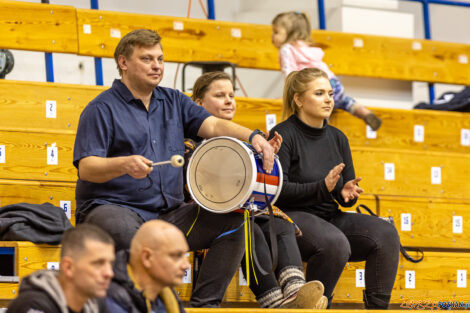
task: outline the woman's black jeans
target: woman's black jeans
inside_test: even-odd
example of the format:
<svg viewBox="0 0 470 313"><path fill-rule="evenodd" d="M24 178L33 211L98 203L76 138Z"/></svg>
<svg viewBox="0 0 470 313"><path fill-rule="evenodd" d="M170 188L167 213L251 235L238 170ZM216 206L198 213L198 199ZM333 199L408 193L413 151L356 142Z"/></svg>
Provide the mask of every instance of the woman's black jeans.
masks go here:
<svg viewBox="0 0 470 313"><path fill-rule="evenodd" d="M296 241L294 225L286 220L277 217L273 219L278 248L278 265L274 272L264 276L254 264L255 272L258 279L258 284L255 283L254 274L250 267L251 282L250 287L257 298L265 294L266 292L279 287L277 278L284 268L294 267L302 269L302 259ZM255 250L259 262L265 271L270 272L272 268L271 248L269 229L269 219L263 216L256 218L254 229ZM243 272L246 278L245 255L241 263Z"/></svg>
<svg viewBox="0 0 470 313"><path fill-rule="evenodd" d="M332 293L347 262L366 261L365 274L365 297L366 307L387 308L397 272L400 243L398 233L393 225L377 217L363 214L338 212L329 222L309 212L288 210L287 213L301 229L303 236L297 239L303 261L307 262L306 281L319 280L325 285L325 294L331 301Z"/></svg>

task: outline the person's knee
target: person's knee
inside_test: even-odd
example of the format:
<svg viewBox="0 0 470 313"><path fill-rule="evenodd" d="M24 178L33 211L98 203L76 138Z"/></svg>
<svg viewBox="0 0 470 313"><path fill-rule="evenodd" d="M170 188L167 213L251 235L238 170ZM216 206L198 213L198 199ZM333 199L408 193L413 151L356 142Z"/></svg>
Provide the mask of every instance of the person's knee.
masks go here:
<svg viewBox="0 0 470 313"><path fill-rule="evenodd" d="M344 234L340 233L342 234L338 234L334 240L330 242L330 250L333 250L335 255L333 256L340 262L346 264L346 263L349 259L351 255L351 248L349 242Z"/></svg>
<svg viewBox="0 0 470 313"><path fill-rule="evenodd" d="M232 245L236 242L240 244L240 245L244 245L244 234L243 215L239 214L214 214L212 221L211 221L214 225L218 225L221 232L215 240L230 240Z"/></svg>
<svg viewBox="0 0 470 313"><path fill-rule="evenodd" d="M235 213L223 214L217 214L213 213L213 215L211 219L211 222L219 226L227 231L238 229L237 230L232 232L236 236L243 236L243 227L244 219L242 214Z"/></svg>
<svg viewBox="0 0 470 313"><path fill-rule="evenodd" d="M84 222L96 225L108 233L113 239L115 241L116 251L129 248L132 238L140 226L143 222L139 222L138 220L124 214L118 214L120 209L112 208L102 208L98 207L88 215ZM125 212L128 213L135 213L133 212ZM122 208L124 210L128 209Z"/></svg>
<svg viewBox="0 0 470 313"><path fill-rule="evenodd" d="M381 227L376 239L378 246L379 249L387 249L394 252L398 253L398 252L400 248L400 238L398 233L396 229L392 224L388 223L385 222Z"/></svg>
<svg viewBox="0 0 470 313"><path fill-rule="evenodd" d="M328 262L333 262L336 264L342 263L346 264L349 259L351 255L351 248L349 242L344 234L340 232L336 232L327 235L323 238L321 246L318 252L323 255Z"/></svg>
<svg viewBox="0 0 470 313"><path fill-rule="evenodd" d="M290 234L295 235L295 230L294 225L290 222L283 219L277 218L275 220L275 225L276 233L282 235L286 234Z"/></svg>

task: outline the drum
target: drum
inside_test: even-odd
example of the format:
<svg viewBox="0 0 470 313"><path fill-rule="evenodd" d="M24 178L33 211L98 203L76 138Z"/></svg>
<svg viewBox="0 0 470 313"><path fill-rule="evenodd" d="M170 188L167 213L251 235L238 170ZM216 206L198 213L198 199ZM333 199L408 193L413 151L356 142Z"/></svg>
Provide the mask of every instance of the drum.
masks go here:
<svg viewBox="0 0 470 313"><path fill-rule="evenodd" d="M216 137L202 143L194 152L189 162L187 172L187 185L192 198L202 207L214 213L225 213L240 209L245 209L253 203L255 210L264 210L267 205L265 199L265 185L267 197L273 205L279 196L282 186L282 168L276 155L273 169L271 174L265 174L262 165L262 156L255 151L251 145L230 137Z"/></svg>

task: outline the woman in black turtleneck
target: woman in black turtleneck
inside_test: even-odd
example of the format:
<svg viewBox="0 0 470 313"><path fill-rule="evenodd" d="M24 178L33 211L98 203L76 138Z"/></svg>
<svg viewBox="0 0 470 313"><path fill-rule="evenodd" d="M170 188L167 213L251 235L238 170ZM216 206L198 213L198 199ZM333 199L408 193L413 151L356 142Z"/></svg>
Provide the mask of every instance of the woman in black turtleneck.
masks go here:
<svg viewBox="0 0 470 313"><path fill-rule="evenodd" d="M376 217L361 214L345 213L338 209L338 203L345 207L353 206L362 190L357 184L361 178L356 178L349 145L347 138L341 131L327 123L334 105L333 92L326 74L318 69L307 68L300 71L293 72L287 77L284 88L283 105L283 117L285 121L277 125L270 133L277 131L283 137L283 143L278 153L284 174L284 182L282 191L276 205L287 213L301 229L303 236L298 241L302 257L308 263L306 280L320 280L325 285L325 294L331 303L332 293L344 267L348 261L366 261L364 301L367 308L387 308L389 303L398 265L399 249L399 238L394 226Z"/></svg>

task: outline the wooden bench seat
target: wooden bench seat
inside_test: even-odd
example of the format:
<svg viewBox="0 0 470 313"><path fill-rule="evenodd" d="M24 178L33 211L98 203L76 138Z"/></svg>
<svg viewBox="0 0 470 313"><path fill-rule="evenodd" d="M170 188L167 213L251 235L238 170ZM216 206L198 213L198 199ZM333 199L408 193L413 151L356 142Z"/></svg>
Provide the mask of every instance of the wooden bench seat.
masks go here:
<svg viewBox="0 0 470 313"><path fill-rule="evenodd" d="M0 256L1 260L0 265L1 270L0 279L4 279L6 282L0 282L0 299L11 299L16 298L18 286L18 279L30 274L35 271L43 269L52 268L57 269L59 265L60 255L60 246L41 244L35 244L30 242L16 241L0 241ZM7 282L6 280L14 277L16 277L17 282Z"/></svg>
<svg viewBox="0 0 470 313"><path fill-rule="evenodd" d="M0 241L0 301L5 300L14 299L18 293L19 282L23 277L28 275L35 271L43 269L58 269L60 258L60 245L55 246L43 244L35 244L30 242L16 241ZM184 283L175 289L182 300L186 301L190 298L192 287L192 283ZM193 253L188 253L188 259L192 265ZM192 278L192 270L189 268L189 277L185 280ZM15 282L10 282L12 280Z"/></svg>
<svg viewBox="0 0 470 313"><path fill-rule="evenodd" d="M43 133L31 132L28 130L22 132L18 131L4 131L0 129L0 145L4 146L4 152L5 162L0 164L1 173L0 178L7 179L16 179L37 180L58 181L75 182L77 178L77 171L73 165L73 146L75 138L75 134L71 133L67 134L57 133ZM55 159L47 161L52 154ZM47 150L55 147L55 149Z"/></svg>
<svg viewBox="0 0 470 313"><path fill-rule="evenodd" d="M334 112L330 119L330 124L338 128L345 133L351 146L358 146L378 148L387 148L423 151L470 153L470 145L462 145L462 132L466 131L470 132L470 120L467 113L424 110L410 110L379 108L372 108L374 112L381 118L383 122L381 127L376 133L376 138L367 138L366 126L363 121L342 110L338 110ZM419 134L416 139L424 141L415 142L415 125L419 133L421 128L424 133L421 139Z"/></svg>
<svg viewBox="0 0 470 313"><path fill-rule="evenodd" d="M412 263L405 260L400 255L400 262L391 300L392 303L400 303L404 301L418 300L439 301L444 301L448 300L457 301L468 301L469 287L462 288L457 286L457 281L462 279L461 270L470 273L470 253L436 252L426 252L423 261L419 263ZM346 267L335 290L335 302L358 302L362 301L362 287L356 287L356 269L364 269L364 262L353 263L351 261ZM407 288L405 281L410 279L410 273L407 271L414 271L415 279L415 288ZM413 256L417 256L413 253L409 254ZM460 276L457 277L458 272Z"/></svg>
<svg viewBox="0 0 470 313"><path fill-rule="evenodd" d="M32 180L16 180L0 179L0 206L24 202L36 204L41 204L45 202L48 202L58 207L62 207L73 226L75 223L75 212L76 208L75 203L75 183L63 182L36 181Z"/></svg>
<svg viewBox="0 0 470 313"><path fill-rule="evenodd" d="M426 252L424 260L419 263L412 263L405 260L400 254L400 261L396 279L392 294L391 303L401 303L404 301L419 300L438 301L450 300L455 301L467 301L469 287L461 288L457 286L457 280L462 278L457 276L458 271L464 270L468 274L470 271L470 253L438 252ZM362 303L362 291L365 287L356 287L356 270L363 270L366 262L349 262L346 266L336 287L334 293L334 303ZM232 280L226 293L224 300L230 302L256 302L255 298L248 286L240 286L239 281L239 271ZM414 276L415 288L407 288L405 282L407 273L409 278L409 271L414 271ZM416 253L410 252L410 256L416 256Z"/></svg>
<svg viewBox="0 0 470 313"><path fill-rule="evenodd" d="M415 196L436 198L470 199L470 190L467 178L470 176L470 155L461 153L428 152L405 150L359 147L353 146L351 148L356 175L364 178L361 184L367 194ZM393 164L394 170L394 180L386 180L392 176L385 177L385 171L392 167L388 164ZM431 176L440 171L440 184L435 177L434 184Z"/></svg>
<svg viewBox="0 0 470 313"><path fill-rule="evenodd" d="M290 313L294 312L299 313L315 313L320 311L315 310L295 309L296 310L288 309L271 309L247 308L229 308L223 307L221 308L185 308L186 312L191 313ZM321 312L338 313L364 313L364 310L360 310L356 309L352 310L345 310L331 309L333 310L323 311ZM405 312L414 313L421 313L424 311L417 309L413 310L408 310ZM388 313L403 313L403 310L387 310ZM383 310L369 310L366 312L373 313L383 313Z"/></svg>
<svg viewBox="0 0 470 313"><path fill-rule="evenodd" d="M45 5L30 3L19 1L0 1L0 32L2 35L0 38L0 47L3 48L38 51L51 52L74 53L78 53L78 44L76 12L75 7L59 5Z"/></svg>
<svg viewBox="0 0 470 313"><path fill-rule="evenodd" d="M162 35L166 61L175 62L200 61L229 61L241 67L262 69L279 70L278 51L271 43L271 25L264 25L174 17L124 13L118 12L77 9L77 19L80 54L105 57L111 57L120 38L130 31L139 28L147 28L149 24ZM325 50L325 61L337 75L346 75L435 82L442 82L468 85L470 78L466 74L470 69L470 65L463 61L469 50L470 45L425 40L353 34L316 30L312 32L313 39Z"/></svg>
<svg viewBox="0 0 470 313"><path fill-rule="evenodd" d="M364 177L361 185L367 193L390 195L417 196L435 198L455 198L470 199L467 177L470 177L470 155L456 153L434 152L422 152L414 150L402 150L351 146L357 176ZM75 134L60 134L11 131L4 131L0 130L0 145L4 145L5 163L0 163L0 178L75 182L77 178L77 171L72 163ZM385 176L385 167L392 163L394 167L394 180L387 180ZM436 172L440 170L441 180L439 184L433 183L431 176L432 167ZM48 163L48 154L54 154L57 159L57 164ZM57 151L53 150L54 144Z"/></svg>
<svg viewBox="0 0 470 313"><path fill-rule="evenodd" d="M376 141L365 138L365 127L361 120L356 120L344 113L340 113L332 118L332 124L341 127L350 138L356 173L364 178L360 185L367 191L360 201L376 210L374 194L380 198L380 216L393 216L405 246L415 246L430 249L468 249L470 242L465 232L465 223L469 217L470 195L466 178L470 173L470 160L467 147L458 144L458 129L469 128L468 121L461 113L442 113L438 119L435 112L429 112L377 109L377 113L384 119L383 128L378 132ZM105 88L41 83L0 82L0 112L0 146L4 146L5 163L0 163L0 205L22 202L42 203L49 202L61 207L61 201L70 201L72 217L75 209L74 191L77 174L72 164L72 157L75 131L80 113L88 102ZM466 270L457 266L468 264L468 253L426 251L425 261L416 265L401 260L399 274L392 301L397 304L404 299L425 299L430 294L436 299L455 299L462 299L465 288L454 288L452 282L457 270ZM238 112L236 121L251 128L266 128L266 114L275 114L279 123L281 104L279 100L238 98ZM362 301L361 288L355 288L355 270L361 268L361 263L349 263L337 288L335 301L339 303L357 303ZM226 293L225 302L253 302L254 298L248 287L239 285L238 272ZM414 123L426 124L425 143L413 143L411 133ZM0 288L0 298L11 299L16 291L14 283L1 283ZM416 291L404 287L405 270L416 270ZM47 148L54 144L58 149L58 165L47 164ZM46 102L51 99L57 101L57 118L46 118ZM395 181L384 180L385 163L395 163ZM400 231L401 214L411 214L411 231ZM439 167L441 171L441 184L431 184L431 167ZM452 227L455 216L462 216L463 233L454 233ZM191 284L186 284L177 289L183 300L190 298ZM439 274L442 282L440 291L434 278L425 275L426 271ZM46 265L48 259L45 255L38 264ZM357 135L361 127L363 135ZM444 141L444 132L449 140ZM34 271L39 265L30 268ZM25 97L21 97L23 90Z"/></svg>
<svg viewBox="0 0 470 313"><path fill-rule="evenodd" d="M330 124L340 129L347 135L351 146L360 146L378 148L387 148L424 151L470 153L470 145L462 145L462 131L470 131L470 122L465 113L453 112L440 112L424 110L407 110L380 108L375 108L374 112L383 119L383 125L376 134L376 138L366 138L366 127L364 122L341 110L335 111L330 120ZM0 80L0 130L17 131L75 133L81 111L95 97L108 87L104 87L51 83L43 83ZM237 113L234 121L252 129L266 129L266 114L274 114L276 123L281 122L282 100L237 97ZM424 130L423 142L414 142L414 125L423 126ZM55 118L47 117L46 112L54 101L56 106Z"/></svg>
<svg viewBox="0 0 470 313"><path fill-rule="evenodd" d="M470 240L468 224L470 220L470 200L437 198L394 196L386 196L382 195L375 197L369 194L365 194L360 197L356 205L363 204L367 206L375 213L383 217L392 217L401 239L402 245L409 247L420 247L426 249L455 249L470 250ZM343 208L343 211L354 211L355 206L352 208ZM377 211L377 202L380 205ZM411 220L405 221L406 217Z"/></svg>
<svg viewBox="0 0 470 313"><path fill-rule="evenodd" d="M151 27L162 34L166 60L172 62L203 61L229 61L245 68L279 70L278 51L271 43L271 25L265 25L129 13L97 10L79 9L68 6L27 3L19 1L2 1L0 5L0 47L4 48L51 52L60 52L102 57L112 57L115 47L122 36L134 29ZM316 43L325 50L325 61L337 75L346 75L455 84L470 85L468 56L470 45L456 43L336 32L320 30L316 30L311 33Z"/></svg>
<svg viewBox="0 0 470 313"><path fill-rule="evenodd" d="M65 84L1 80L0 83L0 130L21 131L61 133L75 134L81 112L90 101L100 93L108 88L106 87Z"/></svg>

